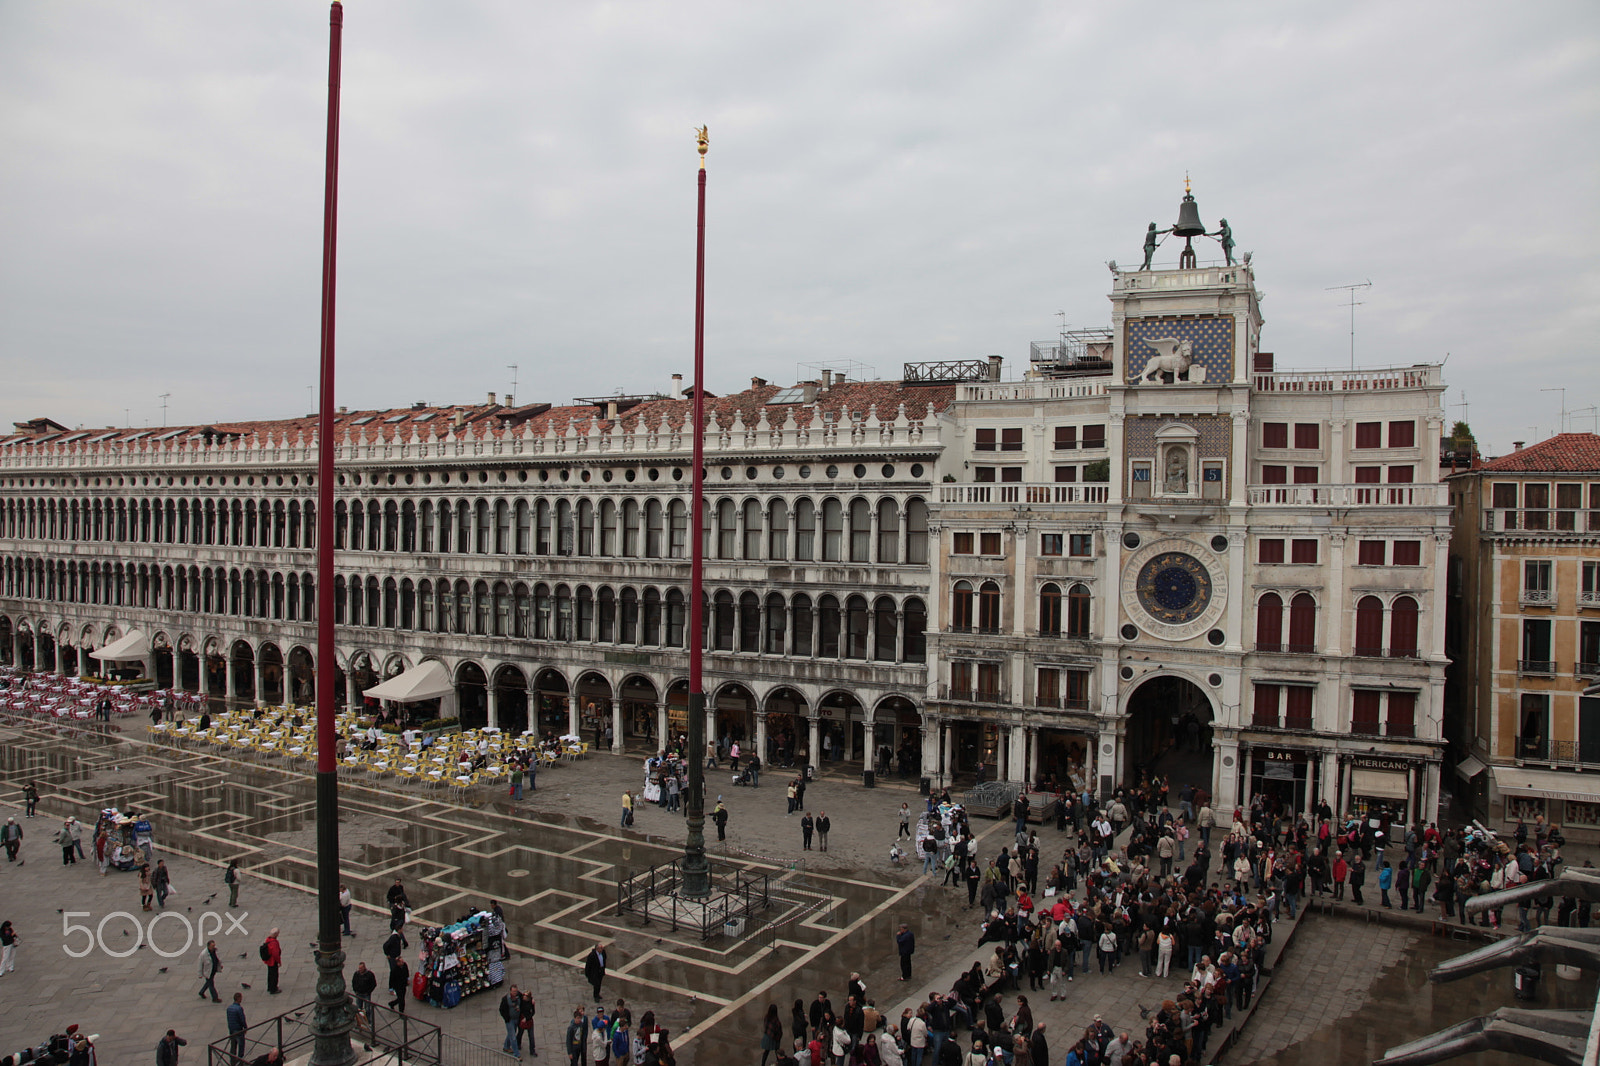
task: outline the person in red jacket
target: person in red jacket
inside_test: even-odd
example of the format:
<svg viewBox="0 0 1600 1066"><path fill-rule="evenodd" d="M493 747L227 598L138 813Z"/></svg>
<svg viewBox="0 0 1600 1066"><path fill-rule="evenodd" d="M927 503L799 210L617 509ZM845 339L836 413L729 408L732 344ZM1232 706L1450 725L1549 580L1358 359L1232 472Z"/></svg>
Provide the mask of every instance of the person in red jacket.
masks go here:
<svg viewBox="0 0 1600 1066"><path fill-rule="evenodd" d="M279 974L282 958L281 948L278 938L279 930L275 926L269 932L263 945L264 953L264 959L267 969L267 990L269 994L279 994L281 990L279 986Z"/></svg>

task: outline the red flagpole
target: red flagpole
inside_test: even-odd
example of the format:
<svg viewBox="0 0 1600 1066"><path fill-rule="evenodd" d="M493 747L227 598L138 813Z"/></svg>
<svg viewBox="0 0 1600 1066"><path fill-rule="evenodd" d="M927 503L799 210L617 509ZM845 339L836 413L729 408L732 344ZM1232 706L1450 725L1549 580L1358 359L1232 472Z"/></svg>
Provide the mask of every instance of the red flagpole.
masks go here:
<svg viewBox="0 0 1600 1066"><path fill-rule="evenodd" d="M710 894L710 871L705 852L704 817L705 692L703 686L703 616L704 428L704 299L706 188L705 157L709 142L707 128L701 127L696 137L701 158L698 174L698 196L693 395L691 404L692 440L691 505L690 509L691 567L689 626L688 793L686 810L687 838L681 869L681 893L688 898L701 898Z"/></svg>

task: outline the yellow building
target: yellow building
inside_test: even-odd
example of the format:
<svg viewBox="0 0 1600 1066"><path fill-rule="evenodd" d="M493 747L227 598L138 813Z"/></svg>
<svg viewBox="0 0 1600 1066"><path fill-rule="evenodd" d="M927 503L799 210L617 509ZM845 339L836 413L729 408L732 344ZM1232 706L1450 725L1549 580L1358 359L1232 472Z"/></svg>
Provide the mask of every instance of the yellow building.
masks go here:
<svg viewBox="0 0 1600 1066"><path fill-rule="evenodd" d="M1448 703L1452 718L1449 731L1459 757L1456 772L1474 815L1512 824L1520 817L1532 825L1538 815L1563 827L1571 839L1600 839L1600 698L1582 695L1600 676L1600 436L1567 432L1448 479L1455 520L1449 600L1451 617L1449 650L1454 660Z"/></svg>

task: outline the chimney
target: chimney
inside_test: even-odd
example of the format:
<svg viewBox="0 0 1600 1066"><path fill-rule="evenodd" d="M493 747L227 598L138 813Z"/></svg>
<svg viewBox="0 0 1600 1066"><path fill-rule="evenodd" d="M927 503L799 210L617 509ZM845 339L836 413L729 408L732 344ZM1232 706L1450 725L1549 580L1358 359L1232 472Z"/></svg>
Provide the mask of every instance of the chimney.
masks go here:
<svg viewBox="0 0 1600 1066"><path fill-rule="evenodd" d="M676 373L671 376L672 385L669 396L675 399L683 398L683 374Z"/></svg>
<svg viewBox="0 0 1600 1066"><path fill-rule="evenodd" d="M1001 369L1003 362L1003 358L998 355L990 355L988 358L988 381L993 382L999 382L1001 379Z"/></svg>
<svg viewBox="0 0 1600 1066"><path fill-rule="evenodd" d="M832 387L833 380L833 371L826 369L821 372L821 389L825 391Z"/></svg>
<svg viewBox="0 0 1600 1066"><path fill-rule="evenodd" d="M347 414L348 410L347 406L340 405L338 409L338 414Z"/></svg>
<svg viewBox="0 0 1600 1066"><path fill-rule="evenodd" d="M496 393L490 390L487 394L487 405L492 406L496 405Z"/></svg>
<svg viewBox="0 0 1600 1066"><path fill-rule="evenodd" d="M1523 441L1514 441L1513 443L1514 451L1520 451L1523 449L1525 442Z"/></svg>
<svg viewBox="0 0 1600 1066"><path fill-rule="evenodd" d="M618 403L614 400L608 400L606 406L606 419L614 423L618 417Z"/></svg>
<svg viewBox="0 0 1600 1066"><path fill-rule="evenodd" d="M505 406L509 408L515 406L514 399L512 394L506 394L504 398Z"/></svg>
<svg viewBox="0 0 1600 1066"><path fill-rule="evenodd" d="M453 426L458 429L463 427L466 422L466 415L464 411L458 409L454 412L453 419Z"/></svg>
<svg viewBox="0 0 1600 1066"><path fill-rule="evenodd" d="M834 375L834 386L843 385L846 379L846 374L842 372L836 372Z"/></svg>
<svg viewBox="0 0 1600 1066"><path fill-rule="evenodd" d="M803 391L803 399L805 404L812 404L816 402L819 391L818 383L815 381L807 381L800 384Z"/></svg>
<svg viewBox="0 0 1600 1066"><path fill-rule="evenodd" d="M767 380L758 376L753 376L751 379L751 389L758 389L764 387L768 384Z"/></svg>

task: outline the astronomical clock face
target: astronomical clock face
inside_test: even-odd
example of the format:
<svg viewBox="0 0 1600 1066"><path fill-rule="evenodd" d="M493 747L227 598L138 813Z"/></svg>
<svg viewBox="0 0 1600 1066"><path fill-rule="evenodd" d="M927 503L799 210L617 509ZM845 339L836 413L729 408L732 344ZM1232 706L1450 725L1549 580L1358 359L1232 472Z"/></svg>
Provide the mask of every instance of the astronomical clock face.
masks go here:
<svg viewBox="0 0 1600 1066"><path fill-rule="evenodd" d="M1205 566L1192 556L1183 552L1169 551L1160 554L1146 562L1138 574L1136 591L1140 604L1152 618L1171 625L1184 625L1203 614L1211 599L1211 580Z"/></svg>
<svg viewBox="0 0 1600 1066"><path fill-rule="evenodd" d="M1179 538L1169 538L1142 546L1125 560L1121 589L1124 610L1142 631L1160 638L1174 641L1192 639L1217 625L1226 602L1226 572L1221 559L1199 545Z"/></svg>

